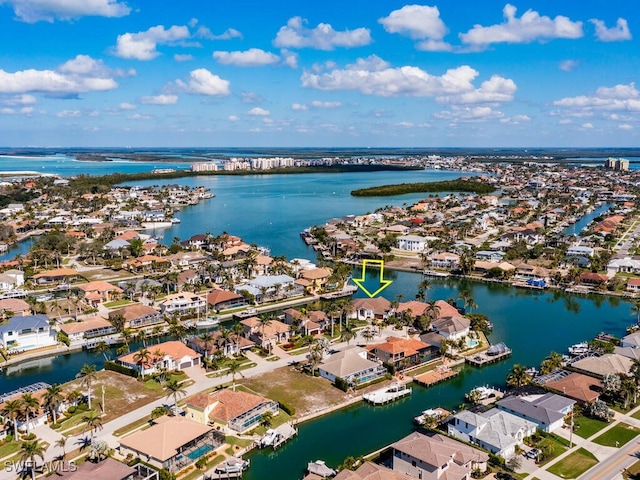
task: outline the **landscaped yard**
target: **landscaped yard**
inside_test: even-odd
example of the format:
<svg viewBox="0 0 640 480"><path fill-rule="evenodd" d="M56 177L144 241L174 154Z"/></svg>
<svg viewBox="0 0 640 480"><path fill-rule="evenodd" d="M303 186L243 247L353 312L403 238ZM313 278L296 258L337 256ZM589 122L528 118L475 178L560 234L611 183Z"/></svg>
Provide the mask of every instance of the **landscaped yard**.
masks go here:
<svg viewBox="0 0 640 480"><path fill-rule="evenodd" d="M583 448L580 449L566 457L561 461L555 464L548 469L548 471L562 478L569 479L577 478L583 473L598 463L598 461L595 456Z"/></svg>
<svg viewBox="0 0 640 480"><path fill-rule="evenodd" d="M574 432L579 436L586 439L590 437L607 426L609 424L603 421L582 416L574 419Z"/></svg>
<svg viewBox="0 0 640 480"><path fill-rule="evenodd" d="M314 411L341 403L349 398L346 394L331 384L328 380L318 377L312 377L296 371L290 367L284 367L257 377L239 381L252 391L278 402L284 403L296 409L296 416L301 416Z"/></svg>
<svg viewBox="0 0 640 480"><path fill-rule="evenodd" d="M545 434L539 441L535 443L534 447L541 449L544 453L541 464L547 463L566 451L569 443L566 439L552 434Z"/></svg>
<svg viewBox="0 0 640 480"><path fill-rule="evenodd" d="M639 430L625 423L616 425L593 440L594 443L606 446L617 447L624 445L637 436L640 432Z"/></svg>
<svg viewBox="0 0 640 480"><path fill-rule="evenodd" d="M623 478L627 480L634 480L640 477L640 461L637 461L623 472Z"/></svg>

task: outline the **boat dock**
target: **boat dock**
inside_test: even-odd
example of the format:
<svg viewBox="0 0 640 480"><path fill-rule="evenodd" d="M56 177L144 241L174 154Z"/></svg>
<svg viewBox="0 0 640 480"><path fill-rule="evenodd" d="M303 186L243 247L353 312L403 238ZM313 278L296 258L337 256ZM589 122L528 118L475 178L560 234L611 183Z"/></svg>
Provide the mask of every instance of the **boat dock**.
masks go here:
<svg viewBox="0 0 640 480"><path fill-rule="evenodd" d="M399 399L412 393L412 389L402 384L395 383L387 387L385 387L363 395L363 400L364 400L374 405L383 405Z"/></svg>
<svg viewBox="0 0 640 480"><path fill-rule="evenodd" d="M433 370L423 373L413 377L414 381L424 386L428 387L437 384L455 376L459 374L461 370L453 370L450 366L440 365Z"/></svg>
<svg viewBox="0 0 640 480"><path fill-rule="evenodd" d="M476 353L465 358L466 362L474 366L479 367L500 361L511 356L512 350L503 343L498 343L500 344L493 345L488 349L482 352Z"/></svg>
<svg viewBox="0 0 640 480"><path fill-rule="evenodd" d="M272 447L274 450L296 435L297 435L298 431L290 422L287 422L274 429L269 429L265 435L261 439L258 444L259 444L260 448Z"/></svg>

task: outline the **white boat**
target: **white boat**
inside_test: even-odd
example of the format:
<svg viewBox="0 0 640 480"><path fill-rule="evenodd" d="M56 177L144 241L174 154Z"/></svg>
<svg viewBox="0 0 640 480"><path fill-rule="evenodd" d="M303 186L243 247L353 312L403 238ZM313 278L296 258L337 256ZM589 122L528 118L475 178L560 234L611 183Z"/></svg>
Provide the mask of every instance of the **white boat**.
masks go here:
<svg viewBox="0 0 640 480"><path fill-rule="evenodd" d="M307 466L307 473L314 474L322 478L327 478L332 477L336 475L336 471L326 465L326 463L322 460L317 460L314 462L309 462Z"/></svg>
<svg viewBox="0 0 640 480"><path fill-rule="evenodd" d="M434 420L439 422L450 415L448 411L439 407L438 408L425 410L419 415L414 418L414 422L419 425L423 425L428 424L430 420Z"/></svg>
<svg viewBox="0 0 640 480"><path fill-rule="evenodd" d="M526 369L525 372L526 373L532 377L538 376L539 372L535 367L530 367Z"/></svg>
<svg viewBox="0 0 640 480"><path fill-rule="evenodd" d="M230 457L222 463L215 467L215 473L228 473L226 474L235 473L239 473L245 471L249 466L249 460L244 460L240 458L236 457Z"/></svg>
<svg viewBox="0 0 640 480"><path fill-rule="evenodd" d="M198 328L211 327L219 325L220 322L218 317L212 317L210 316L202 319L196 320L195 325Z"/></svg>
<svg viewBox="0 0 640 480"><path fill-rule="evenodd" d="M590 350L589 346L587 342L580 342L569 347L568 350L570 354L575 356L584 354L589 352Z"/></svg>
<svg viewBox="0 0 640 480"><path fill-rule="evenodd" d="M277 441L278 437L278 433L276 430L272 429L268 429L265 434L261 438L259 442L261 448L273 446Z"/></svg>
<svg viewBox="0 0 640 480"><path fill-rule="evenodd" d="M149 229L164 228L168 228L172 226L173 225L171 221L158 221L154 222L141 222L141 225L143 229Z"/></svg>
<svg viewBox="0 0 640 480"><path fill-rule="evenodd" d="M433 276L440 277L446 277L450 276L450 274L446 272L441 272L433 270L429 270L429 269L423 271L423 275Z"/></svg>
<svg viewBox="0 0 640 480"><path fill-rule="evenodd" d="M498 390L491 387L485 386L480 386L474 388L465 395L465 399L471 401L477 402L493 398L497 399L502 397L503 393Z"/></svg>
<svg viewBox="0 0 640 480"><path fill-rule="evenodd" d="M175 217L171 218L171 223L173 224L177 224L181 223L181 220L178 218Z"/></svg>
<svg viewBox="0 0 640 480"><path fill-rule="evenodd" d="M363 395L363 399L375 405L379 405L391 402L401 398L412 393L412 389L403 384L395 383L391 385Z"/></svg>

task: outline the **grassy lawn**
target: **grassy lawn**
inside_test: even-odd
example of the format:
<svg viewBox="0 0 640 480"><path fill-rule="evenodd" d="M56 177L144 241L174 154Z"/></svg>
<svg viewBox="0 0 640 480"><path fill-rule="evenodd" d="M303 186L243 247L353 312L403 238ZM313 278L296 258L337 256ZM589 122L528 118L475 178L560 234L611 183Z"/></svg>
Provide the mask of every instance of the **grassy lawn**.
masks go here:
<svg viewBox="0 0 640 480"><path fill-rule="evenodd" d="M208 458L212 458L207 462L206 467L202 470L198 470L197 468L186 475L182 476L179 475L178 478L181 480L194 480L202 478L203 473L216 465L220 463L225 459L225 455L216 455Z"/></svg>
<svg viewBox="0 0 640 480"><path fill-rule="evenodd" d="M406 374L414 377L427 372L433 370L442 364L442 360L440 359L434 361L430 361L421 366L414 369L410 369Z"/></svg>
<svg viewBox="0 0 640 480"><path fill-rule="evenodd" d="M113 434L114 436L119 437L124 435L137 429L142 427L151 425L151 416L149 415L137 420L128 425L114 431Z"/></svg>
<svg viewBox="0 0 640 480"><path fill-rule="evenodd" d="M121 307L127 305L129 305L135 303L127 299L123 299L119 300L105 303L104 304L105 307L111 309Z"/></svg>
<svg viewBox="0 0 640 480"><path fill-rule="evenodd" d="M571 479L576 478L598 463L598 460L589 452L582 447L575 452L566 457L560 462L550 467L548 471L562 478Z"/></svg>
<svg viewBox="0 0 640 480"><path fill-rule="evenodd" d="M623 476L623 478L628 480L632 480L636 478L640 475L640 459L624 471Z"/></svg>
<svg viewBox="0 0 640 480"><path fill-rule="evenodd" d="M617 425L616 425L593 440L594 443L606 446L617 447L624 445L637 436L640 432L639 430L627 424L622 423Z"/></svg>
<svg viewBox="0 0 640 480"><path fill-rule="evenodd" d="M640 411L637 412L632 415L633 418L640 420Z"/></svg>
<svg viewBox="0 0 640 480"><path fill-rule="evenodd" d="M574 421L575 427L574 432L579 436L586 439L590 437L608 425L608 423L603 421L582 416L583 417L577 417Z"/></svg>
<svg viewBox="0 0 640 480"><path fill-rule="evenodd" d="M241 379L240 382L252 392L257 393L278 402L285 403L296 409L296 416L303 415L312 411L339 404L348 399L346 394L332 385L328 380L318 377L312 377L294 370L287 366L251 379Z"/></svg>
<svg viewBox="0 0 640 480"><path fill-rule="evenodd" d="M568 447L568 441L564 438L553 435L545 435L540 441L536 443L535 447L540 449L547 454L542 460L541 464L545 464L549 462L566 451Z"/></svg>
<svg viewBox="0 0 640 480"><path fill-rule="evenodd" d="M16 453L20 450L22 442L18 441L12 441L14 442L7 443L1 446L0 447L0 458L3 458L12 455Z"/></svg>
<svg viewBox="0 0 640 480"><path fill-rule="evenodd" d="M275 428L291 420L293 418L283 411L280 410L279 414L273 417L270 428ZM252 433L263 436L266 432L267 428L263 426L259 426L250 433Z"/></svg>

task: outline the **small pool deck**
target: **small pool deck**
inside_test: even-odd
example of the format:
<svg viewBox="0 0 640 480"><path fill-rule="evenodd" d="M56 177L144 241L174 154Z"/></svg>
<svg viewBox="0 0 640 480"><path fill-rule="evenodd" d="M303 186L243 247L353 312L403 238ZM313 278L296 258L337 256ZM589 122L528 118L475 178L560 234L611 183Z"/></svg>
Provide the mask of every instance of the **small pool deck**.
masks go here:
<svg viewBox="0 0 640 480"><path fill-rule="evenodd" d="M461 370L454 370L448 366L442 365L432 370L426 372L413 377L414 381L424 386L428 387L437 384L455 376L459 374Z"/></svg>

